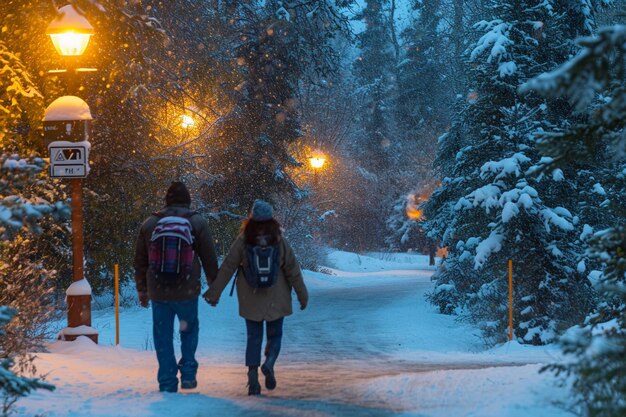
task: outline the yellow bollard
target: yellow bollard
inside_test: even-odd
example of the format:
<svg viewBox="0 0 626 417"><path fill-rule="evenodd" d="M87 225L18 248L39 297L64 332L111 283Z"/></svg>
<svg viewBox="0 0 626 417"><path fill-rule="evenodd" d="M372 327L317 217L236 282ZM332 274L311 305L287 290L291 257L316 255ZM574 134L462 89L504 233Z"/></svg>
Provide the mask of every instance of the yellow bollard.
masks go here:
<svg viewBox="0 0 626 417"><path fill-rule="evenodd" d="M508 260L509 280L509 341L513 340L513 271L512 260L510 259Z"/></svg>
<svg viewBox="0 0 626 417"><path fill-rule="evenodd" d="M119 328L120 330L119 313L119 265L115 264L114 272L115 300L115 309L116 331L116 346L119 345L120 341Z"/></svg>

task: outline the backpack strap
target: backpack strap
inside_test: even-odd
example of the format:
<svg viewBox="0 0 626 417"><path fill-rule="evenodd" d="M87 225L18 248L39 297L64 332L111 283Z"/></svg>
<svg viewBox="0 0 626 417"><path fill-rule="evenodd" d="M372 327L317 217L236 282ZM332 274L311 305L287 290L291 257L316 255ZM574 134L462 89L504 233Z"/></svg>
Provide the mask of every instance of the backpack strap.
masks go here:
<svg viewBox="0 0 626 417"><path fill-rule="evenodd" d="M238 274L240 267L235 274L235 279L234 277L230 292L230 297L232 297L234 292L235 286L238 276Z"/></svg>
<svg viewBox="0 0 626 417"><path fill-rule="evenodd" d="M164 211L153 212L152 215L157 216L155 217L162 218L168 216L182 217L183 218L190 219L193 215L197 214L197 211L193 211L191 210L184 214L179 215L171 214L167 213L167 210L162 210Z"/></svg>

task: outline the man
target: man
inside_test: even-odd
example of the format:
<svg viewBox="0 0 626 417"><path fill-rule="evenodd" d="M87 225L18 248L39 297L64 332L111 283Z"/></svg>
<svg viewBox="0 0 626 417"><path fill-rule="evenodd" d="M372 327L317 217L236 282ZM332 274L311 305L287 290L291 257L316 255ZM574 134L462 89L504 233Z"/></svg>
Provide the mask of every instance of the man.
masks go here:
<svg viewBox="0 0 626 417"><path fill-rule="evenodd" d="M160 391L178 392L178 370L181 374L181 389L195 389L197 385L196 377L198 364L194 356L198 343L199 324L198 319L198 298L201 287L200 277L202 268L209 283L215 279L218 269L217 259L212 237L206 221L198 214L190 210L191 198L186 186L181 182L172 182L165 197L165 207L160 211L150 216L141 226L136 244L134 263L136 286L140 303L145 308L152 300L153 326L153 337L159 365L157 377ZM183 235L185 231L193 236L191 246L185 248L185 241L178 241L177 237L164 241L161 250L161 240L170 228ZM177 364L174 350L173 337L175 316L179 319L182 357ZM177 260L176 275L163 273L164 269L173 266L169 258ZM172 239L178 243L171 245Z"/></svg>

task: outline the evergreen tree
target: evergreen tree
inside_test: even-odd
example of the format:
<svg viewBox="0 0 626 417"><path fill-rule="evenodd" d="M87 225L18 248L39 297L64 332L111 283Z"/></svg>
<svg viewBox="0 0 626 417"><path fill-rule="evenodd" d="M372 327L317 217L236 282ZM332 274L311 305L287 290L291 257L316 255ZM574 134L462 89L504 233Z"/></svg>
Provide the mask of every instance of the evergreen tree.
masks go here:
<svg viewBox="0 0 626 417"><path fill-rule="evenodd" d="M450 84L453 73L448 61L450 36L442 27L442 21L445 17L442 2L438 0L417 0L412 3L413 9L419 13L412 24L402 32L403 44L400 62L397 68L397 85L394 106L397 131L397 142L394 147L394 161L401 178L408 178L412 181L407 184L399 183L406 187L402 193L411 192L397 199L392 213L386 223L390 232L386 239L392 248L405 248L408 242L423 251L432 252L434 242L426 237L416 218L407 215L418 196L418 205L422 202L425 192L432 190L433 183L432 166L435 157L438 137L443 134L449 123L450 109L453 102L453 90Z"/></svg>
<svg viewBox="0 0 626 417"><path fill-rule="evenodd" d="M446 55L446 41L449 37L440 26L443 17L441 0L419 0L414 2L414 7L419 13L418 18L402 34L404 39L402 59L398 66L396 114L397 126L403 141L420 141L420 151L426 153L435 151L437 139L448 125L450 103L452 103L452 90L445 85L450 82L451 74Z"/></svg>
<svg viewBox="0 0 626 417"><path fill-rule="evenodd" d="M255 198L272 200L272 193L292 195L299 190L286 173L286 169L298 163L288 152L288 146L299 137L299 125L295 107L295 86L301 74L296 52L292 48L297 41L297 33L288 13L282 6L269 2L265 9L259 5L252 7L242 4L237 10L237 31L241 39L236 53L243 75L243 83L240 87L240 97L233 112L224 121L219 142L220 155L216 166L211 170L222 178L209 186L209 202L216 206L237 207L244 213Z"/></svg>
<svg viewBox="0 0 626 417"><path fill-rule="evenodd" d="M536 133L567 125L571 116L570 108L564 100L544 100L532 95L522 96L516 91L520 84L548 69L555 68L575 51L571 39L589 30L590 16L582 5L564 1L547 3L529 0L487 1L488 20L479 22L474 29L483 33L471 50L468 61L469 92L457 106L458 111L451 130L440 139L437 166L443 179L441 186L426 205L427 226L430 236L441 240L450 253L442 268L435 276L436 288L429 298L443 311L469 314L493 341L503 341L507 324L507 260L512 258L516 272L514 300L516 338L521 342L539 344L551 342L556 335L586 314L592 301L593 293L583 272L577 267L582 255L576 240L582 226L577 200L578 186L575 170L554 170L539 177L527 171L542 158L537 149Z"/></svg>
<svg viewBox="0 0 626 417"><path fill-rule="evenodd" d="M383 246L386 233L385 220L398 193L396 181L399 177L395 170L394 152L400 145L396 138L393 116L393 96L395 89L397 56L393 40L395 22L391 21L394 12L389 0L367 0L359 16L355 18L363 21L365 28L356 38L359 54L353 64L353 73L357 87L358 102L357 125L351 139L351 146L348 150L350 157L355 159L357 172L368 193L351 201L350 211L354 214L350 217L358 217L360 221L353 240L358 241L357 251L378 249Z"/></svg>
<svg viewBox="0 0 626 417"><path fill-rule="evenodd" d="M359 18L363 20L366 26L364 31L358 35L357 44L360 50L360 54L354 64L354 73L363 91L364 105L360 118L363 127L362 136L358 142L358 155L364 168L375 174L380 174L389 168L389 150L392 140L391 127L388 122L392 119L390 96L394 87L395 71L395 56L385 8L388 4L388 0L368 0Z"/></svg>
<svg viewBox="0 0 626 417"><path fill-rule="evenodd" d="M36 65L27 65L31 50L21 48L24 43L24 35L30 28L23 30L4 30L0 35L0 83L3 87L0 98L0 304L16 310L15 317L8 326L9 332L2 337L3 357L18 357L20 367L29 361L22 355L41 345L47 328L46 322L52 317L55 304L53 293L56 274L54 265L48 262L50 253L44 250L43 236L51 229L61 230L61 221L68 218L70 213L63 190L57 189L54 182L48 179L47 164L40 154L41 145L40 131L44 100ZM13 8L3 2L0 6L0 13L7 18L3 22L10 28L27 14L26 9L30 7L38 22L40 13L55 12L54 7L44 2L25 2ZM57 250L61 251L68 246L60 241ZM32 49L38 49L38 42Z"/></svg>
<svg viewBox="0 0 626 417"><path fill-rule="evenodd" d="M587 256L599 266L600 273L592 272L590 276L601 296L594 312L581 324L571 328L561 340L564 352L575 359L547 368L576 377L572 385L577 396L579 409L583 415L597 417L616 417L626 415L626 226L626 138L623 133L626 126L626 26L619 25L601 29L597 36L584 38L578 42L584 48L575 58L555 71L539 76L522 87L522 92L537 91L550 97L568 97L584 117L577 123L541 137L541 149L548 155L540 169L543 171L575 164L590 164L601 167L589 188L603 199L599 210L605 222L605 228L597 228L587 227L586 234L591 236Z"/></svg>
<svg viewBox="0 0 626 417"><path fill-rule="evenodd" d="M262 198L272 201L282 198L303 198L302 191L288 173L302 163L294 158L290 149L302 135L297 105L298 84L306 78L317 78L335 70L339 59L330 42L337 32L347 31L346 20L334 2L322 1L315 4L285 4L279 1L231 2L227 7L232 51L238 65L236 70L240 82L233 92L234 106L219 124L219 137L214 145L216 151L208 169L213 175L206 183L206 203L215 208L244 213L255 198Z"/></svg>

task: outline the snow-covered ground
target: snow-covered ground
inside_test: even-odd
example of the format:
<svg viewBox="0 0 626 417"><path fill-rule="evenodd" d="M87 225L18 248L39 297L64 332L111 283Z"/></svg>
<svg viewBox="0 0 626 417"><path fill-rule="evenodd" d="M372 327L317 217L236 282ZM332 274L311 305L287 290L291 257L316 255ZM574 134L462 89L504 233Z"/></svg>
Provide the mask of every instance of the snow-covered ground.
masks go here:
<svg viewBox="0 0 626 417"><path fill-rule="evenodd" d="M423 297L433 287L429 279L434 269L427 265L427 257L410 254L372 254L364 256L343 252L333 252L324 274L306 271L305 278L311 297L309 308L286 319L283 349L276 368L278 388L259 397L248 397L243 359L245 346L244 320L237 316L236 298L225 293L217 309L201 303L198 389L177 394L159 393L156 381L156 360L152 346L150 311L138 307L121 310L121 346L114 347L115 323L112 308L94 312L94 325L100 332L100 345L94 345L87 339L70 342L51 342L48 353L40 353L37 366L57 388L54 393L38 392L19 402L19 414L53 416L335 416L548 417L572 417L552 402L567 400L568 390L556 387L550 374L538 374L541 365L559 357L555 347L541 348L508 344L486 351L475 329L436 312Z"/></svg>

